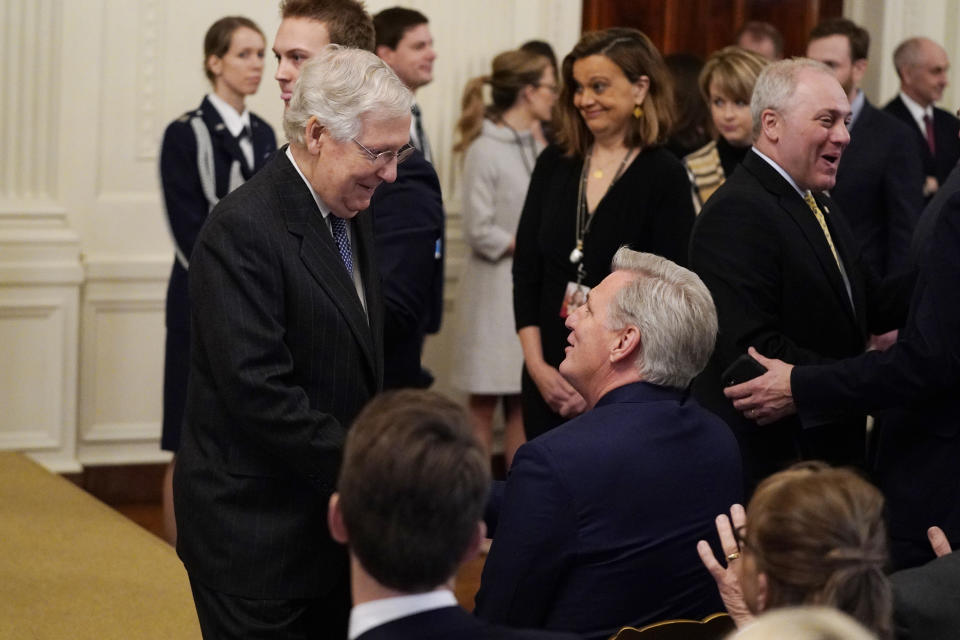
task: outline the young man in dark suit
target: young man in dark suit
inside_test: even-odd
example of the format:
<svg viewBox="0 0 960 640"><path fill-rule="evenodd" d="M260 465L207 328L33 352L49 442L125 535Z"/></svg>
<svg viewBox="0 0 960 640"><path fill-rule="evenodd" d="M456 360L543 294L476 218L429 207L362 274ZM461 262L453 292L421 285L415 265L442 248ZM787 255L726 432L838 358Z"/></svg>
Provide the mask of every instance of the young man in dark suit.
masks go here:
<svg viewBox="0 0 960 640"><path fill-rule="evenodd" d="M940 45L926 38L916 37L903 41L894 51L893 59L901 84L900 93L885 106L884 110L907 124L919 137L925 174L924 195L929 197L938 189L960 158L960 141L958 137L960 122L952 113L935 107L935 103L940 100L948 81L949 60L946 53Z"/></svg>
<svg viewBox="0 0 960 640"><path fill-rule="evenodd" d="M433 165L431 152L418 107L415 103L411 123L411 142L418 150L399 170L396 182L378 191L371 203L387 316L391 318L385 329L384 388L427 388L433 383L433 375L420 364L425 336L440 330L443 305L445 218L440 183ZM436 57L427 19L421 12L401 7L391 7L373 16L376 33L376 52L414 93L433 80L433 63Z"/></svg>
<svg viewBox="0 0 960 640"><path fill-rule="evenodd" d="M713 579L701 565L695 549L700 536L715 538L714 516L742 498L740 458L735 440L726 425L691 398L687 385L707 362L716 337L716 315L709 291L695 274L661 257L622 248L615 254L610 275L588 293L587 302L566 318L569 345L559 371L586 401L588 411L519 448L501 496L487 516L494 536L476 600L478 616L491 622L572 631L594 640L607 639L624 625L637 627L667 619L702 618L723 609Z"/></svg>
<svg viewBox="0 0 960 640"><path fill-rule="evenodd" d="M397 163L408 151L411 94L388 68L369 51L329 47L305 65L284 116L284 129L289 141L256 176L217 204L195 244L190 272L190 293L193 304L192 356L183 440L174 477L175 508L180 530L177 550L188 571L204 638L343 638L350 606L346 554L327 534L325 503L334 490L346 428L381 385L383 312L369 216L359 215L380 183L395 180Z"/></svg>
<svg viewBox="0 0 960 640"><path fill-rule="evenodd" d="M863 252L863 261L880 277L905 271L909 268L909 248L913 232L923 205L921 152L914 131L898 119L872 106L860 88L860 83L866 71L870 37L867 31L846 18L835 18L823 22L812 30L806 50L807 57L823 63L832 70L851 104L850 141L841 158L835 185L829 193L838 204Z"/></svg>
<svg viewBox="0 0 960 640"><path fill-rule="evenodd" d="M405 390L388 393L373 400L357 418L347 438L337 492L330 498L328 521L333 538L349 547L353 606L350 617L348 640L532 640L571 639L576 636L539 631L519 631L482 622L459 607L451 589L458 567L476 556L486 533L482 518L490 487L489 467L484 450L474 436L468 416L459 405L433 392Z"/></svg>
<svg viewBox="0 0 960 640"><path fill-rule="evenodd" d="M718 342L710 364L694 385L697 395L706 406L725 419L737 435L744 461L748 488L798 459L820 459L836 465L865 465L865 415L846 415L820 427L802 428L799 421L790 417L762 430L735 411L722 392L722 373L751 346L789 360L812 364L863 353L868 332L879 334L901 326L907 304L881 290L869 271L862 269L856 245L837 205L822 193L834 186L841 157L850 138L845 124L852 113L845 92L827 67L809 59L776 62L763 70L755 86L751 104L754 126L754 145L736 172L712 195L694 227L690 252L691 265L710 289L717 306L720 328Z"/></svg>

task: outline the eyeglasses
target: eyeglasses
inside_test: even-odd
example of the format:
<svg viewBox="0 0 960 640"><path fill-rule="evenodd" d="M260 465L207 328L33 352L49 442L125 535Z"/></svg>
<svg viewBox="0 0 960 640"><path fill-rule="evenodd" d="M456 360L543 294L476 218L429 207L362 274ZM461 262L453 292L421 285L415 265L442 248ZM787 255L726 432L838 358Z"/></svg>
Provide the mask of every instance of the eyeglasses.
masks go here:
<svg viewBox="0 0 960 640"><path fill-rule="evenodd" d="M559 86L555 84L538 83L533 86L540 88L545 88L555 95L559 93Z"/></svg>
<svg viewBox="0 0 960 640"><path fill-rule="evenodd" d="M355 137L351 140L356 143L365 153L370 161L374 164L380 166L385 166L395 159L398 164L407 159L413 152L415 148L411 144L406 144L396 151L390 150L379 153L374 152L362 144Z"/></svg>

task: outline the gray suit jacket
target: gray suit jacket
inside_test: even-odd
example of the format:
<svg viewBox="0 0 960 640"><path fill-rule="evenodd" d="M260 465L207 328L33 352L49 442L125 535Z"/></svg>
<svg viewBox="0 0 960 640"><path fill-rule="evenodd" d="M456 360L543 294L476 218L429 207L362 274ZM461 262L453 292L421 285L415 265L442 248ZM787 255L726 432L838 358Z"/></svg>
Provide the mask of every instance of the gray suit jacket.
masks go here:
<svg viewBox="0 0 960 640"><path fill-rule="evenodd" d="M213 589L247 598L320 598L344 579L347 563L345 550L331 540L326 527L327 501L335 486L346 428L382 383L382 301L374 258L371 219L364 214L354 219L358 258L368 306L368 317L309 190L282 149L255 177L218 203L201 232L193 252L190 271L192 322L191 365L184 433L174 481L176 515L179 529L178 551L192 578Z"/></svg>

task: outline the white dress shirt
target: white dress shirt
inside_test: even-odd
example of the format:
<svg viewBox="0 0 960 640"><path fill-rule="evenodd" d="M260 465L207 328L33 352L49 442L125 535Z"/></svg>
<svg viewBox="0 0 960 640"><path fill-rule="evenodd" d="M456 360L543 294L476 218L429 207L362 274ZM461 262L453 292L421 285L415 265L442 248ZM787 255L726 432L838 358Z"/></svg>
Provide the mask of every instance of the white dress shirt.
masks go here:
<svg viewBox="0 0 960 640"><path fill-rule="evenodd" d="M927 129L924 120L925 116L930 118L932 123L934 113L932 104L924 108L904 93L900 91L899 96L915 121L922 135L924 140L927 140Z"/></svg>
<svg viewBox="0 0 960 640"><path fill-rule="evenodd" d="M363 633L392 621L426 611L453 606L459 606L452 592L445 588L440 588L429 592L395 597L371 601L354 606L350 614L348 634L348 640L354 640Z"/></svg>
<svg viewBox="0 0 960 640"><path fill-rule="evenodd" d="M356 236L352 220L346 220L347 228L349 233L353 263L352 279L357 293L364 311L367 312L367 302L365 296L363 284L360 273L360 263L358 258ZM289 146L288 146L285 152L288 158L302 179L312 195L327 227L333 238L333 230L329 219L330 209L323 202L303 173L296 162Z"/></svg>
<svg viewBox="0 0 960 640"><path fill-rule="evenodd" d="M214 93L209 93L206 97L216 109L228 131L235 138L246 128L252 132L249 112L246 108L242 113L238 113L232 106ZM252 140L249 136L239 139L239 146L244 155L249 169L254 169L254 152L252 144Z"/></svg>

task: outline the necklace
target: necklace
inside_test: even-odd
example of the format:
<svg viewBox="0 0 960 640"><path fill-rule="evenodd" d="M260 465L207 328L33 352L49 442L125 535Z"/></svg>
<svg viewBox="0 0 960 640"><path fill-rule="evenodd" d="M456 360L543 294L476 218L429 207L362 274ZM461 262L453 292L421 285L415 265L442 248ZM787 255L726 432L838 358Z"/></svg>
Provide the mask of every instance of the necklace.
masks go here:
<svg viewBox="0 0 960 640"><path fill-rule="evenodd" d="M523 139L520 135L514 128L501 118L500 120L513 134L515 138L521 158L528 175L531 175L538 155L536 148L536 144L532 136L528 136L530 143L530 151L533 157L532 163L528 160L527 147L524 143Z"/></svg>
<svg viewBox="0 0 960 640"><path fill-rule="evenodd" d="M586 273L580 264L583 257L584 240L589 232L596 210L592 213L588 211L586 199L586 185L590 169L590 162L593 152L592 147L584 161L578 191L578 201L576 215L576 244L569 256L569 260L572 264L579 265L578 272L578 284ZM616 172L607 188L607 193L623 174L628 160L634 151L634 147L629 147ZM593 175L599 179L603 174L601 170L596 170ZM600 202L597 206L598 210Z"/></svg>

